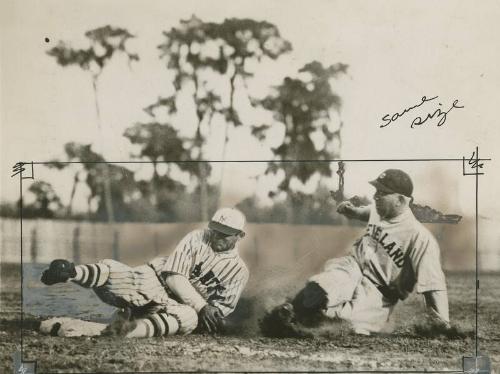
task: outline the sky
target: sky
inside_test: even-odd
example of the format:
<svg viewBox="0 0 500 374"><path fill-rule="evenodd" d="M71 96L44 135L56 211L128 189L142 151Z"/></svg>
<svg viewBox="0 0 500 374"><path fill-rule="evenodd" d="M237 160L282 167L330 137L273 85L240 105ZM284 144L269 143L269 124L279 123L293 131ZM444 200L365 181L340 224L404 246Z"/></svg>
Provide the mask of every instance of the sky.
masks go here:
<svg viewBox="0 0 500 374"><path fill-rule="evenodd" d="M469 157L478 145L481 157L493 158L484 167L485 175L480 177L480 215L486 219L497 221L500 207L494 196L497 189L500 129L496 122L500 80L498 37L499 33L500 5L499 1L319 1L147 1L3 0L0 5L1 21L0 99L1 143L1 198L9 201L18 198L19 182L10 177L12 165L18 161L48 161L63 156L63 143L74 141L91 143L111 161L131 160L131 147L121 135L128 126L148 119L142 109L168 90L170 78L158 56L157 45L162 42L162 30L167 30L194 14L205 21L220 21L230 17L266 20L275 24L284 38L292 43L293 51L277 61L263 63L249 84L250 92L264 93L313 59L328 64L341 62L349 65L348 74L333 81L333 89L342 99L340 118L344 125L342 155L343 159L385 159L456 158ZM414 180L416 201L469 216L474 213L475 178L462 176L462 161L453 162L347 163L346 194L372 194L368 180L373 179L387 167L402 167ZM137 37L128 43L129 50L139 53L141 60L129 66L123 58L114 60L100 78L99 86L103 131L97 127L90 77L76 68L61 68L45 52L62 40L82 48L87 46L83 32L107 24L126 28ZM255 176L263 173L265 163L245 164L232 163L225 166L222 202L230 206L257 191L262 197L273 179L255 186ZM226 160L268 160L272 155L267 144L258 143L245 127L231 132ZM54 184L63 201L69 200L72 173L56 173L37 166L36 176ZM207 144L206 159L220 159L224 127L217 125ZM433 113L437 109L448 110L456 99L457 107L450 111L444 124L438 127L435 117L414 128L410 126L415 117ZM384 115L392 116L420 103L423 96L433 99L410 111L382 129ZM260 113L246 113L248 121L257 121L267 118ZM185 128L189 130L189 118L184 118ZM330 188L336 188L336 182L332 179ZM150 170L140 170L145 177ZM221 177L218 169L214 178Z"/></svg>

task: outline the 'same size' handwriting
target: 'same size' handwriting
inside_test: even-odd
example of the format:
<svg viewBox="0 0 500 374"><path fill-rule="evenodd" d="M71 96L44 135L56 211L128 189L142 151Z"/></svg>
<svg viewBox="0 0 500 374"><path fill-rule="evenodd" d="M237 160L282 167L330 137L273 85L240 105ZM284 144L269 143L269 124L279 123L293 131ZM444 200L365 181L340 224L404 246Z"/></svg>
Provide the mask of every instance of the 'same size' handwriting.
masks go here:
<svg viewBox="0 0 500 374"><path fill-rule="evenodd" d="M435 109L432 113L429 113L423 116L416 116L412 121L410 127L413 128L417 126L423 125L426 121L435 117L440 120L436 123L438 127L442 126L447 120L447 115L454 109L460 109L465 107L459 105L459 101L460 100L456 99L448 110L444 111L440 108ZM417 108L428 102L432 101L438 98L438 96L428 98L425 96L423 96L420 103L407 108L402 111L391 114L387 114L382 117L384 123L380 125L380 129L381 128L385 127L394 122L412 110ZM440 103L437 105L442 106L442 104Z"/></svg>

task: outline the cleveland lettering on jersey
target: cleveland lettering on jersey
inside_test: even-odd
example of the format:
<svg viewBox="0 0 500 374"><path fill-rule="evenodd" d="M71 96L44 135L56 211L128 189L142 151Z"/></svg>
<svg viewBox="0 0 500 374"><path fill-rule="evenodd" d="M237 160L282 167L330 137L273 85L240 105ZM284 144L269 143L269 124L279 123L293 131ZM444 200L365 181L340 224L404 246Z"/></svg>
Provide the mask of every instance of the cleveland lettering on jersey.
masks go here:
<svg viewBox="0 0 500 374"><path fill-rule="evenodd" d="M366 232L364 236L368 236L375 240L387 253L396 265L397 267L402 268L404 263L404 253L399 245L397 245L396 241L390 239L387 232L384 232L383 228L377 225L369 223L366 228ZM378 246L373 249L378 250Z"/></svg>

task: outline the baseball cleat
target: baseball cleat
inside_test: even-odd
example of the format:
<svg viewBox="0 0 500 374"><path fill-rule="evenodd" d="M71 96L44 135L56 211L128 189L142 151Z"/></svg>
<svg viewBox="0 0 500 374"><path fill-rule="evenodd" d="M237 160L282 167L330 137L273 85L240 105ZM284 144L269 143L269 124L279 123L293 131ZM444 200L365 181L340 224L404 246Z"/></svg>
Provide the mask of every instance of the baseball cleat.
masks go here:
<svg viewBox="0 0 500 374"><path fill-rule="evenodd" d="M131 308L124 308L124 309L117 311L113 317L112 321L101 333L102 336L119 336L123 337L136 328L137 324L133 318L133 314Z"/></svg>
<svg viewBox="0 0 500 374"><path fill-rule="evenodd" d="M58 259L51 262L48 269L43 272L41 279L42 283L48 285L52 285L58 283L63 283L67 281L67 280L76 276L76 272L75 265L67 260L62 259Z"/></svg>
<svg viewBox="0 0 500 374"><path fill-rule="evenodd" d="M265 315L259 324L262 332L266 337L287 338L293 337L296 338L311 338L312 334L304 329L304 327L297 321L293 305L289 301L276 307Z"/></svg>
<svg viewBox="0 0 500 374"><path fill-rule="evenodd" d="M55 317L41 322L39 330L42 334L53 336L68 337L91 336L99 336L101 332L106 326L105 324L87 321L68 317Z"/></svg>

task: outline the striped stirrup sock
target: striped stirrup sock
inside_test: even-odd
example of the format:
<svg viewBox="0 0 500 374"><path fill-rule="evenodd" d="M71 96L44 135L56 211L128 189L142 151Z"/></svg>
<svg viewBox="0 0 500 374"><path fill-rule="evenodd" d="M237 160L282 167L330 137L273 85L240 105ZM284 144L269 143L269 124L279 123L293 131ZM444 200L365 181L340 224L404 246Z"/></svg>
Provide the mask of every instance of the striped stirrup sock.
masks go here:
<svg viewBox="0 0 500 374"><path fill-rule="evenodd" d="M127 338L142 337L157 337L165 335L172 335L176 334L179 329L179 323L176 318L166 313L162 312L163 313L157 313L135 320L137 324L136 328L132 331L127 334Z"/></svg>
<svg viewBox="0 0 500 374"><path fill-rule="evenodd" d="M109 275L109 267L101 263L97 263L93 264L79 265L75 267L76 272L76 276L70 279L76 283L83 287L88 288L98 287L104 285L108 279Z"/></svg>

